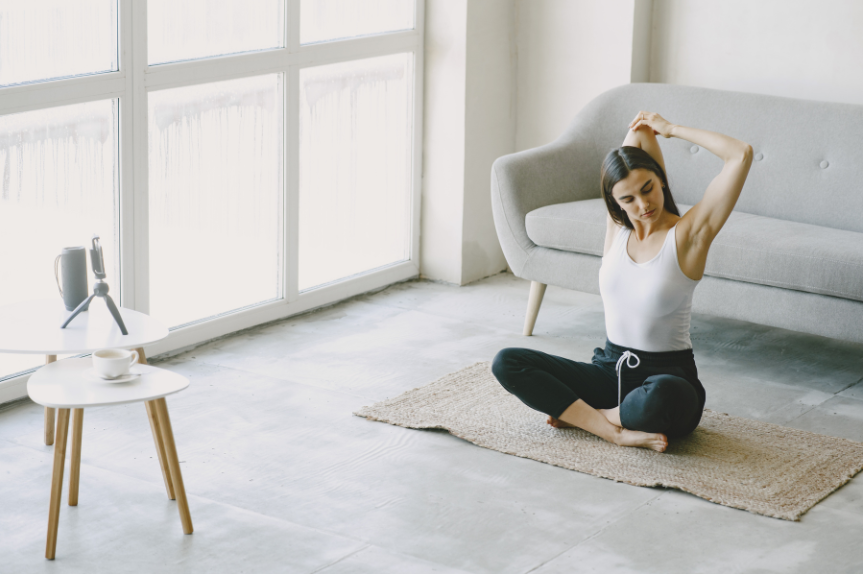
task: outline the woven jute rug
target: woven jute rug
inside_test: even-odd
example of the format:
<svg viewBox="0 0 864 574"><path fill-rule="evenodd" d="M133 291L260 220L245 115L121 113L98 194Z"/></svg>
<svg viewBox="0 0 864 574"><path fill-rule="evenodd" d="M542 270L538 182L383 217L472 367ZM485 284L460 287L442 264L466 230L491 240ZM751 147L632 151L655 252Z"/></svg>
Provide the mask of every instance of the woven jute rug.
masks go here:
<svg viewBox="0 0 864 574"><path fill-rule="evenodd" d="M705 410L700 426L688 437L671 441L665 454L642 448L620 447L578 428L557 429L546 424L546 416L528 407L502 387L491 372L489 362L481 362L398 396L361 409L353 414L370 419L410 428L443 428L456 436L486 448L638 486L657 486L679 489L715 503L777 518L796 521L819 501L847 482L862 469L862 443L779 426Z"/></svg>

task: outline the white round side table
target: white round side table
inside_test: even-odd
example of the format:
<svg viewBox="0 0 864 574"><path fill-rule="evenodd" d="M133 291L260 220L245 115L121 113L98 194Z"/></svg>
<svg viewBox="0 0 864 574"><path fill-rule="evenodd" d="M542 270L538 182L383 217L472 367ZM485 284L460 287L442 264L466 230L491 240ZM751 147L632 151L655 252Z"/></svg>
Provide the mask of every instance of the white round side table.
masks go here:
<svg viewBox="0 0 864 574"><path fill-rule="evenodd" d="M87 311L81 312L64 330L59 327L71 313L65 309L60 297L11 304L0 307L0 353L46 354L46 364L54 363L58 354L69 354L86 353L105 348L138 349L140 362L145 363L143 346L167 337L169 329L144 313L121 307L119 311L129 335L123 335L107 308L105 303L97 298L92 301ZM44 441L47 446L53 444L55 415L54 408L46 406L44 424Z"/></svg>
<svg viewBox="0 0 864 574"><path fill-rule="evenodd" d="M135 364L130 371L141 375L124 384L91 379L85 372L93 366L90 358L78 358L54 362L41 368L30 377L27 386L28 395L35 402L58 410L46 549L46 558L53 560L55 556L70 410L72 410L72 446L69 491L69 505L77 507L84 408L139 402L145 402L169 498L177 501L182 527L185 534L192 534L193 528L165 397L183 390L189 385L188 379L176 373L144 364Z"/></svg>

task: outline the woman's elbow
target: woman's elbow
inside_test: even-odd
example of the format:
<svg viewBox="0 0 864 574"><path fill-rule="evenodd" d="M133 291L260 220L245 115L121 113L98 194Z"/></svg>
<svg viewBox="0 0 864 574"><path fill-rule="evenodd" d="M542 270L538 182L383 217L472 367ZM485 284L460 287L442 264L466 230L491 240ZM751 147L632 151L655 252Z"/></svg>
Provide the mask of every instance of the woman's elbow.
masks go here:
<svg viewBox="0 0 864 574"><path fill-rule="evenodd" d="M729 154L724 163L731 163L737 165L744 165L748 167L752 164L754 154L752 146L741 141L741 145L734 149L728 151Z"/></svg>

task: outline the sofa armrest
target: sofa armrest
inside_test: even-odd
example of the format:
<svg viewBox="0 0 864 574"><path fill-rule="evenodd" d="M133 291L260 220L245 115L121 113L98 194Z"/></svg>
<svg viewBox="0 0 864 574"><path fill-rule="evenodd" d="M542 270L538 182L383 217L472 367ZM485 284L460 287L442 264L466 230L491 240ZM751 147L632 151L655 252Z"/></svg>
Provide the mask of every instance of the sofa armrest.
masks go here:
<svg viewBox="0 0 864 574"><path fill-rule="evenodd" d="M493 217L497 234L507 261L514 273L519 276L535 245L527 235L525 221L527 213L543 206L599 197L601 158L588 142L562 138L547 145L500 157L493 164L491 172L491 188Z"/></svg>

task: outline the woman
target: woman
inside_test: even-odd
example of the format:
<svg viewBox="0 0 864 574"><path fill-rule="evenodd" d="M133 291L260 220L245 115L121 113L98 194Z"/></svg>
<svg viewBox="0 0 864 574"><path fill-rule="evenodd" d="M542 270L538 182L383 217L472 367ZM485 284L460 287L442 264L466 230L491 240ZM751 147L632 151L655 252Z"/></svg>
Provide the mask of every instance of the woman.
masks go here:
<svg viewBox="0 0 864 574"><path fill-rule="evenodd" d="M732 212L745 182L752 162L752 146L723 134L669 123L657 113L640 112L632 122L622 147L607 154L601 170L602 193L608 209L604 253L600 273L600 291L604 304L607 335L606 349L596 348L591 365L529 349L505 348L496 355L491 369L502 386L529 406L549 415L548 423L557 428L577 426L618 445L645 447L664 453L669 439L687 435L699 425L705 402L705 391L697 376L689 332L693 291L702 277L710 245ZM681 217L672 197L656 135L683 139L711 151L725 162L721 171L710 183L701 201Z"/></svg>

